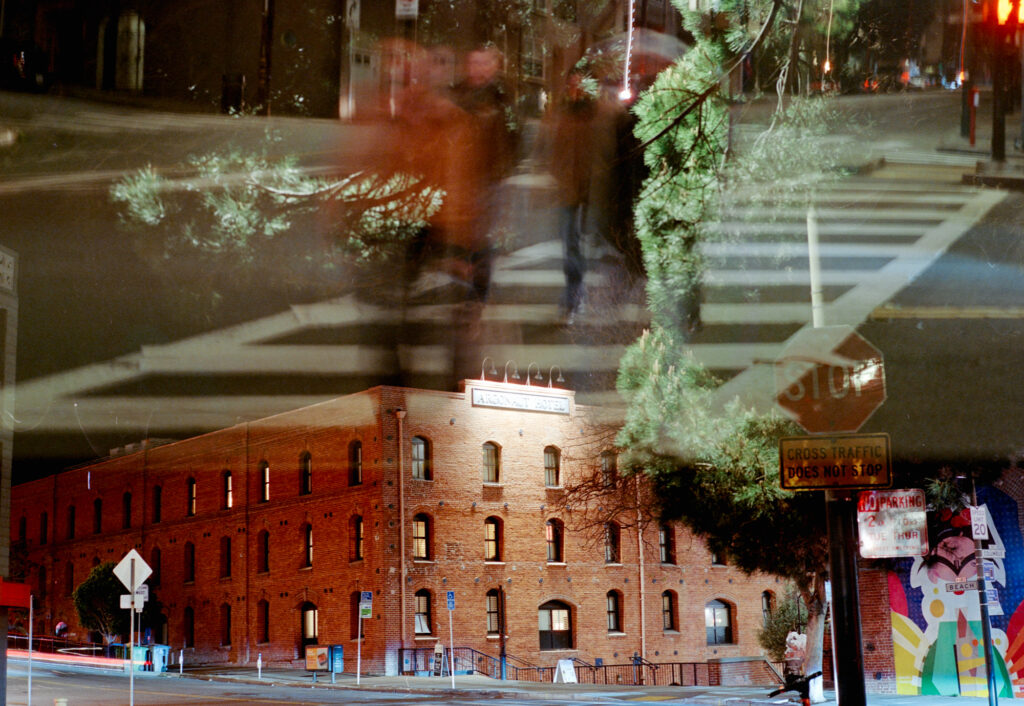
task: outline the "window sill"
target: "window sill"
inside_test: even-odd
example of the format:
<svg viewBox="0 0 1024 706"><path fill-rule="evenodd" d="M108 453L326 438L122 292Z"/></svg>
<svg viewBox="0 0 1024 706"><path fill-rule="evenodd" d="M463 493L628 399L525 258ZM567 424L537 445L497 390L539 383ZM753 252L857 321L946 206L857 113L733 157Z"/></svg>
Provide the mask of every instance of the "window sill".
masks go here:
<svg viewBox="0 0 1024 706"><path fill-rule="evenodd" d="M663 629L663 634L669 636L676 636L681 635L679 631L675 629Z"/></svg>
<svg viewBox="0 0 1024 706"><path fill-rule="evenodd" d="M298 571L303 572L307 572L312 570L312 565L305 565L300 567L299 567Z"/></svg>
<svg viewBox="0 0 1024 706"><path fill-rule="evenodd" d="M433 482L433 478L431 477L419 477L413 476L411 479L413 480L427 482Z"/></svg>
<svg viewBox="0 0 1024 706"><path fill-rule="evenodd" d="M502 488L504 484L501 482L484 481L482 484L485 488L486 487Z"/></svg>
<svg viewBox="0 0 1024 706"><path fill-rule="evenodd" d="M488 633L486 637L486 639L491 640L499 640L501 639L501 635L496 633ZM505 640L509 639L509 635L505 635Z"/></svg>
<svg viewBox="0 0 1024 706"><path fill-rule="evenodd" d="M414 640L436 640L438 639L436 635L419 633L414 636Z"/></svg>
<svg viewBox="0 0 1024 706"><path fill-rule="evenodd" d="M567 566L566 562L562 561L549 561L545 564L550 567L563 567Z"/></svg>
<svg viewBox="0 0 1024 706"><path fill-rule="evenodd" d="M546 485L544 486L546 490L555 490L559 491L564 490L564 487L560 485Z"/></svg>
<svg viewBox="0 0 1024 706"><path fill-rule="evenodd" d="M724 564L712 564L711 567L713 569L723 569L728 568L728 565Z"/></svg>
<svg viewBox="0 0 1024 706"><path fill-rule="evenodd" d="M422 558L414 558L413 561L414 564L435 564L436 562L435 560Z"/></svg>
<svg viewBox="0 0 1024 706"><path fill-rule="evenodd" d="M615 561L611 562L605 562L605 566L608 567L621 567L624 565L620 562L618 561Z"/></svg>
<svg viewBox="0 0 1024 706"><path fill-rule="evenodd" d="M507 563L502 560L485 560L485 565L503 566Z"/></svg>
<svg viewBox="0 0 1024 706"><path fill-rule="evenodd" d="M619 631L610 631L606 634L610 638L623 638L627 636L626 633Z"/></svg>
<svg viewBox="0 0 1024 706"><path fill-rule="evenodd" d="M553 648L547 649L541 648L538 652L547 653L574 653L578 654L579 650L576 648Z"/></svg>
<svg viewBox="0 0 1024 706"><path fill-rule="evenodd" d="M672 567L676 567L679 565L675 562L661 562L661 566L664 568Z"/></svg>
<svg viewBox="0 0 1024 706"><path fill-rule="evenodd" d="M357 557L359 558L354 558L349 560L350 565L363 563L362 562L364 561L364 557Z"/></svg>

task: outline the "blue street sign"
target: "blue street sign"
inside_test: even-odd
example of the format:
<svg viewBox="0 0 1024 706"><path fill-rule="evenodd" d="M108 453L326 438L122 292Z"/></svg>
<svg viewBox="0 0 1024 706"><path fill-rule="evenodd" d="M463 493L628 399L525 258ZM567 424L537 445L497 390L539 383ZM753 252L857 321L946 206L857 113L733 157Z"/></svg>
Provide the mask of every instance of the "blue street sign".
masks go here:
<svg viewBox="0 0 1024 706"><path fill-rule="evenodd" d="M447 609L452 612L455 608L455 596L454 591L450 590L447 593Z"/></svg>
<svg viewBox="0 0 1024 706"><path fill-rule="evenodd" d="M360 602L368 603L372 601L373 596L371 591L361 591Z"/></svg>

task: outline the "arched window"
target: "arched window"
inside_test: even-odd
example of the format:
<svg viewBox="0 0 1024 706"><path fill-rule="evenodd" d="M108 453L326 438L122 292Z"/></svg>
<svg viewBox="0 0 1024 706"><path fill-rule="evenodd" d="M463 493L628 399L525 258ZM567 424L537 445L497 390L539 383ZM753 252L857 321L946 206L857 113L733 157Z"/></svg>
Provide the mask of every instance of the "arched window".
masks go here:
<svg viewBox="0 0 1024 706"><path fill-rule="evenodd" d="M609 522L605 524L605 563L620 563L621 559L620 552L621 534L619 525L614 522Z"/></svg>
<svg viewBox="0 0 1024 706"><path fill-rule="evenodd" d="M502 625L501 596L499 589L492 589L487 592L486 597L487 631L488 635L496 635L500 634Z"/></svg>
<svg viewBox="0 0 1024 706"><path fill-rule="evenodd" d="M563 547L564 539L564 528L563 524L560 520L552 518L548 520L545 527L547 548L547 562L560 563L564 561Z"/></svg>
<svg viewBox="0 0 1024 706"><path fill-rule="evenodd" d="M430 516L422 513L413 517L413 558L420 560L428 560L432 558L432 553L431 520Z"/></svg>
<svg viewBox="0 0 1024 706"><path fill-rule="evenodd" d="M606 604L607 626L608 632L617 633L622 632L622 605L621 594L617 591L613 590L606 593Z"/></svg>
<svg viewBox="0 0 1024 706"><path fill-rule="evenodd" d="M566 604L559 601L550 601L540 606L538 613L539 641L541 650L549 650L572 649L574 641L572 627L571 608Z"/></svg>
<svg viewBox="0 0 1024 706"><path fill-rule="evenodd" d="M415 594L415 633L418 635L427 635L432 634L432 598L430 590L425 589L420 589Z"/></svg>
<svg viewBox="0 0 1024 706"><path fill-rule="evenodd" d="M354 486L361 485L363 481L362 445L360 440L350 442L348 451L349 467L349 486Z"/></svg>
<svg viewBox="0 0 1024 706"><path fill-rule="evenodd" d="M662 604L663 631L674 631L678 630L677 613L676 607L677 603L677 598L675 593L668 589L661 594Z"/></svg>
<svg viewBox="0 0 1024 706"><path fill-rule="evenodd" d="M763 620L763 624L767 625L774 611L774 604L775 602L773 593L770 591L764 591L761 595L761 605Z"/></svg>
<svg viewBox="0 0 1024 706"><path fill-rule="evenodd" d="M355 515L350 518L349 525L349 557L350 561L357 561L364 559L364 533L363 518L359 515Z"/></svg>
<svg viewBox="0 0 1024 706"><path fill-rule="evenodd" d="M482 479L484 483L500 483L500 449L494 442L485 442L482 447Z"/></svg>
<svg viewBox="0 0 1024 706"><path fill-rule="evenodd" d="M76 509L74 505L69 505L67 512L67 539L74 539L76 530Z"/></svg>
<svg viewBox="0 0 1024 706"><path fill-rule="evenodd" d="M127 529L131 528L132 520L131 516L132 512L132 493L127 491L122 494L122 528Z"/></svg>
<svg viewBox="0 0 1024 706"><path fill-rule="evenodd" d="M183 644L185 648L194 647L195 639L195 624L194 611L191 606L184 607L183 624Z"/></svg>
<svg viewBox="0 0 1024 706"><path fill-rule="evenodd" d="M270 611L269 602L265 599L261 599L257 604L257 609L256 613L257 621L257 642L263 644L270 642L269 626L270 624Z"/></svg>
<svg viewBox="0 0 1024 706"><path fill-rule="evenodd" d="M93 502L93 534L99 534L102 532L102 498L96 498Z"/></svg>
<svg viewBox="0 0 1024 706"><path fill-rule="evenodd" d="M270 498L270 470L268 462L264 460L259 463L260 493L260 502L268 502Z"/></svg>
<svg viewBox="0 0 1024 706"><path fill-rule="evenodd" d="M195 516L197 512L197 482L195 478L189 478L187 481L187 516Z"/></svg>
<svg viewBox="0 0 1024 706"><path fill-rule="evenodd" d="M48 513L42 512L40 516L40 544L44 545L48 543Z"/></svg>
<svg viewBox="0 0 1024 706"><path fill-rule="evenodd" d="M270 544L270 534L268 530L264 529L257 534L257 573L269 573Z"/></svg>
<svg viewBox="0 0 1024 706"><path fill-rule="evenodd" d="M162 486L154 486L152 490L152 524L160 523L162 519Z"/></svg>
<svg viewBox="0 0 1024 706"><path fill-rule="evenodd" d="M299 481L299 495L307 495L312 493L312 467L311 454L308 452L303 452L300 456L299 464L300 468Z"/></svg>
<svg viewBox="0 0 1024 706"><path fill-rule="evenodd" d="M550 487L558 487L560 483L560 450L553 446L549 446L544 449L544 478L545 486Z"/></svg>
<svg viewBox="0 0 1024 706"><path fill-rule="evenodd" d="M220 605L220 633L221 637L220 644L223 646L230 646L232 641L231 632L231 608L230 604L225 603Z"/></svg>
<svg viewBox="0 0 1024 706"><path fill-rule="evenodd" d="M231 538L223 535L220 539L220 572L219 574L221 578L230 578L232 573L231 560Z"/></svg>
<svg viewBox="0 0 1024 706"><path fill-rule="evenodd" d="M601 454L600 459L601 483L603 488L611 488L615 486L617 482L617 456L614 452L606 451Z"/></svg>
<svg viewBox="0 0 1024 706"><path fill-rule="evenodd" d="M159 587L161 583L162 573L162 553L159 547L152 547L150 554L150 565L152 572L147 582L152 587Z"/></svg>
<svg viewBox="0 0 1024 706"><path fill-rule="evenodd" d="M659 527L659 550L661 563L666 564L676 564L675 541L673 529L669 524L661 524Z"/></svg>
<svg viewBox="0 0 1024 706"><path fill-rule="evenodd" d="M223 509L231 509L233 506L233 484L232 473L227 470L222 473L222 505Z"/></svg>
<svg viewBox="0 0 1024 706"><path fill-rule="evenodd" d="M312 602L304 602L300 608L301 616L301 632L303 645L316 644L318 640L318 609Z"/></svg>
<svg viewBox="0 0 1024 706"><path fill-rule="evenodd" d="M488 517L484 523L484 557L485 561L491 561L495 562L502 561L502 520L496 517Z"/></svg>
<svg viewBox="0 0 1024 706"><path fill-rule="evenodd" d="M304 544L303 549L303 567L311 567L313 564L313 529L311 524L305 524L303 530L303 540Z"/></svg>
<svg viewBox="0 0 1024 706"><path fill-rule="evenodd" d="M411 468L412 478L423 480L432 480L432 472L429 442L424 437L417 436L412 438L411 443Z"/></svg>
<svg viewBox="0 0 1024 706"><path fill-rule="evenodd" d="M733 644L733 637L731 613L731 606L720 600L713 600L705 605L706 641L708 645Z"/></svg>
<svg viewBox="0 0 1024 706"><path fill-rule="evenodd" d="M184 582L192 584L195 580L195 545L191 542L186 542L184 546L183 553L184 557L183 562L183 570Z"/></svg>

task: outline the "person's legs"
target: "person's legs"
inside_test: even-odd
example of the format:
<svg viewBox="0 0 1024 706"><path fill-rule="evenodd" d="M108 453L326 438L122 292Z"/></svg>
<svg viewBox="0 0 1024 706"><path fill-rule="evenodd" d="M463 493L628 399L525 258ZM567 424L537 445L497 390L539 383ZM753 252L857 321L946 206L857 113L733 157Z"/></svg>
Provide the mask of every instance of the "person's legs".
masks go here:
<svg viewBox="0 0 1024 706"><path fill-rule="evenodd" d="M581 246L581 229L582 205L561 207L559 215L559 225L563 247L563 269L565 276L566 284L561 303L562 308L567 315L571 315L577 311L582 299L584 264Z"/></svg>

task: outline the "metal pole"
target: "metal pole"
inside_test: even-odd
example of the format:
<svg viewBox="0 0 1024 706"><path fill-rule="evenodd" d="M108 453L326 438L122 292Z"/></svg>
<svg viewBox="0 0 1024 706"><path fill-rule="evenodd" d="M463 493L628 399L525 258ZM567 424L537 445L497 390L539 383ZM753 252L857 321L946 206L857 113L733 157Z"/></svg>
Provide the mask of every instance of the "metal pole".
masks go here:
<svg viewBox="0 0 1024 706"><path fill-rule="evenodd" d="M30 595L29 608L28 643L28 663L27 686L27 704L31 706L32 698L31 699L32 689L32 656L33 626L34 616L33 603L34 597Z"/></svg>
<svg viewBox="0 0 1024 706"><path fill-rule="evenodd" d="M812 313L812 324L815 329L824 326L823 290L822 284L818 225L815 206L812 202L808 207L807 214L807 230Z"/></svg>
<svg viewBox="0 0 1024 706"><path fill-rule="evenodd" d="M840 706L867 706L864 683L856 557L856 507L854 502L840 498L835 491L828 491L826 504L830 551L830 570L833 592L832 610L836 673L835 674L837 701Z"/></svg>
<svg viewBox="0 0 1024 706"><path fill-rule="evenodd" d="M992 49L993 53L992 68L993 93L992 106L992 130L991 153L992 161L1001 163L1005 161L1005 119L1003 90L1004 92L1004 72L1003 61L1004 57L1003 34L996 18L994 32L995 39Z"/></svg>
<svg viewBox="0 0 1024 706"><path fill-rule="evenodd" d="M448 610L449 618L449 631L450 635L449 656L449 667L451 679L451 686L453 690L455 687L454 660L453 622L452 614L453 610Z"/></svg>
<svg viewBox="0 0 1024 706"><path fill-rule="evenodd" d="M996 677L994 667L995 662L992 642L990 621L984 572L982 540L975 539L974 543L977 572L977 583L981 615L983 645L987 678L988 702L990 706L998 706L998 699ZM971 475L971 499L972 507L978 506L974 474L972 470Z"/></svg>
<svg viewBox="0 0 1024 706"><path fill-rule="evenodd" d="M134 706L134 625L135 587L135 558L130 559L130 582L129 589L131 593L130 606L130 632L129 655L130 695L130 706Z"/></svg>
<svg viewBox="0 0 1024 706"><path fill-rule="evenodd" d="M500 655L500 677L502 681L507 680L507 663L506 640L505 598L505 591L503 586L499 586L498 598L499 604L499 633Z"/></svg>
<svg viewBox="0 0 1024 706"><path fill-rule="evenodd" d="M361 607L360 610L360 614L358 619L357 648L357 660L356 685L360 685L361 667L361 647L363 632L362 622L363 620Z"/></svg>

